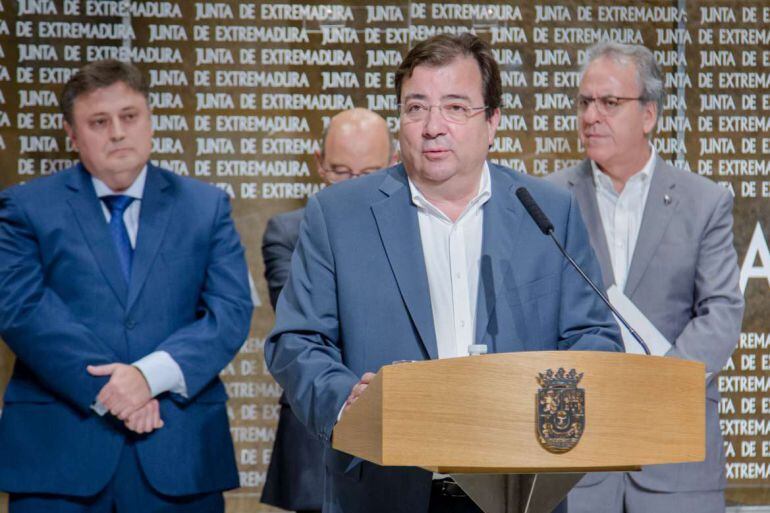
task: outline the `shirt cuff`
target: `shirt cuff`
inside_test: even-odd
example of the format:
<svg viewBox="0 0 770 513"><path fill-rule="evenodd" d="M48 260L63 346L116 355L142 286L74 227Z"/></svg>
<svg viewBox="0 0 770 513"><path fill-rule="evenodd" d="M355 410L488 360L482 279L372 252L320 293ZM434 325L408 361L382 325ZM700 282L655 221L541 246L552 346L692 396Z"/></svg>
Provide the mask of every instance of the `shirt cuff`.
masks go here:
<svg viewBox="0 0 770 513"><path fill-rule="evenodd" d="M153 398L165 392L170 392L180 394L187 399L187 390L184 376L179 366L169 354L165 351L156 351L131 364L141 371L149 386Z"/></svg>

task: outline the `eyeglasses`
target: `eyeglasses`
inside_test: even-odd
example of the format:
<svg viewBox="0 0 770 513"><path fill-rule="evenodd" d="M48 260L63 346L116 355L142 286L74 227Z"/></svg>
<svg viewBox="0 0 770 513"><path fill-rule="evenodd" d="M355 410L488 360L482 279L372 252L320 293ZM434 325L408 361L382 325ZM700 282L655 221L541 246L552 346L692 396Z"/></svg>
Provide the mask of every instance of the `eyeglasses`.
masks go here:
<svg viewBox="0 0 770 513"><path fill-rule="evenodd" d="M598 97L589 97L582 95L578 95L576 98L576 104L578 113L582 114L587 110L592 103L594 103L599 114L606 116L611 116L617 112L624 102L629 101L644 101L646 97L619 97L610 95Z"/></svg>
<svg viewBox="0 0 770 513"><path fill-rule="evenodd" d="M357 177L371 173L381 168L379 167L374 167L366 168L361 170L355 171L345 166L336 166L328 167L321 165L322 168L325 172L333 175L341 180L350 178Z"/></svg>
<svg viewBox="0 0 770 513"><path fill-rule="evenodd" d="M430 105L424 102L410 101L406 103L398 105L402 118L408 122L422 122L426 120L431 110L435 107L439 110L442 116L446 121L458 124L463 124L479 112L488 108L486 106L476 107L471 107L463 103L454 101L444 102L437 105Z"/></svg>

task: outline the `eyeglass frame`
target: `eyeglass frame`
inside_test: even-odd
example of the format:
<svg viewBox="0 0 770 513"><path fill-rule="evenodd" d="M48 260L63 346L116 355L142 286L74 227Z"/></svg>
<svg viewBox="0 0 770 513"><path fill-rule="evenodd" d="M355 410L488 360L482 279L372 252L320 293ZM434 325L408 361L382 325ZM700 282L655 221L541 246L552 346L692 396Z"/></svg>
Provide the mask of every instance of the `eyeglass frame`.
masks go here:
<svg viewBox="0 0 770 513"><path fill-rule="evenodd" d="M334 168L336 166L328 167L324 164L319 162L318 165L324 172L333 174L337 177L348 179L355 178L372 173L383 168L378 166L366 168L357 173L353 173L353 170L345 166L337 166L342 167L346 170L344 171L340 171Z"/></svg>
<svg viewBox="0 0 770 513"><path fill-rule="evenodd" d="M403 111L402 108L406 105L402 103L396 104L401 118L406 118L408 122L413 122L413 123L425 121L434 107L437 107L441 116L445 121L456 124L465 124L470 119L482 111L485 111L490 107L486 105L479 107L472 107L464 105L455 101L450 100L444 104L440 103L436 104L418 103L422 106L427 107L424 118L418 119L408 119L408 113ZM456 105L462 107L464 111L464 120L459 120L449 119L442 107L448 106L451 105Z"/></svg>
<svg viewBox="0 0 770 513"><path fill-rule="evenodd" d="M590 97L578 94L575 98L575 105L578 113L583 113L587 111L591 104L595 105L598 113L604 116L612 116L618 112L618 108L624 104L619 102L637 101L644 102L648 101L645 96L633 97L620 97L613 95L607 95L596 97ZM608 109L606 101L610 99L614 99L620 103ZM587 105L581 108L581 100L587 101Z"/></svg>

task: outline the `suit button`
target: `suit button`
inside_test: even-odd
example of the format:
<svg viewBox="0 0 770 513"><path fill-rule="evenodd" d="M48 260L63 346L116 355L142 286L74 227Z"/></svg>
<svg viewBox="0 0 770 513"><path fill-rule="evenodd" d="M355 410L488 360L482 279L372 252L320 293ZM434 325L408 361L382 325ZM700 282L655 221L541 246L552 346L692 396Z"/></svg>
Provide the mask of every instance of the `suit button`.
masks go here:
<svg viewBox="0 0 770 513"><path fill-rule="evenodd" d="M136 323L134 320L130 319L127 320L126 320L124 324L126 328L130 330L136 327Z"/></svg>

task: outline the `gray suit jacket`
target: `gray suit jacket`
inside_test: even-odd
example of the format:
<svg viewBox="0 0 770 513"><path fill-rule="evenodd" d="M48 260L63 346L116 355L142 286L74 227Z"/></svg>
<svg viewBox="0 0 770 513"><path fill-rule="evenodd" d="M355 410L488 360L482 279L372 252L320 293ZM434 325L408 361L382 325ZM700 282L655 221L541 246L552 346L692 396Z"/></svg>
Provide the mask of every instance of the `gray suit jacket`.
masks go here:
<svg viewBox="0 0 770 513"><path fill-rule="evenodd" d="M280 398L281 410L273 450L261 498L261 502L289 510L320 510L323 502L324 471L323 466L323 445L312 437L293 412L283 393ZM291 264L291 258L299 236L299 229L304 213L304 207L296 210L276 215L268 221L263 237L262 251L271 304L275 308L280 293L287 280Z"/></svg>
<svg viewBox="0 0 770 513"><path fill-rule="evenodd" d="M279 214L269 219L263 236L262 247L262 253L265 266L265 275L268 285L271 305L275 308L280 293L289 275L292 254L295 248L299 235L300 224L304 215L304 207L288 212Z"/></svg>
<svg viewBox="0 0 770 513"><path fill-rule="evenodd" d="M739 287L739 273L733 241L732 197L727 190L700 176L676 169L658 157L652 179L639 234L624 292L674 346L667 355L704 362L708 372L717 373L727 361L739 339L744 303ZM711 378L706 390L707 456L703 463L650 466L629 475L637 484L649 490L669 492L719 490L725 487L725 460L718 418L719 393L716 379ZM590 240L598 257L606 287L614 283L611 261L596 199L596 193L590 163L587 159L577 166L554 173L546 179L570 189L575 195L588 228ZM601 482L603 474L590 476L580 483L584 486Z"/></svg>

